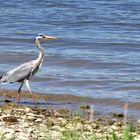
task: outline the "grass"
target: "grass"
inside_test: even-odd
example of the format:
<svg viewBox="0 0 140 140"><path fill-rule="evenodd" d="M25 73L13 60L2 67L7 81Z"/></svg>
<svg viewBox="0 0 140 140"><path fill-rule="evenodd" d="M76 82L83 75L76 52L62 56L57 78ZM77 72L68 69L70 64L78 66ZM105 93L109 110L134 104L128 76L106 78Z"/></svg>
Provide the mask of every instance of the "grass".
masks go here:
<svg viewBox="0 0 140 140"><path fill-rule="evenodd" d="M97 138L95 134L94 134L87 136L83 137L82 133L80 132L69 130L67 130L63 131L61 137L60 136L59 140L85 140L83 139L90 140L134 140L134 136L132 135L133 129L131 125L129 125L123 129L123 134L120 136L119 137L117 133L113 131L111 135L106 136L106 139L105 137ZM49 138L47 137L46 136L47 140L54 140L54 138Z"/></svg>
<svg viewBox="0 0 140 140"><path fill-rule="evenodd" d="M113 131L111 137L101 138L100 139L96 138L96 135L95 137L93 133L93 136L87 137L86 140L134 140L134 137L132 135L132 126L130 125L128 126L125 128L124 127L123 134L120 138L120 136L116 136L118 135ZM82 140L81 135L73 131L68 131L70 130L64 132L62 137L59 139L64 140Z"/></svg>

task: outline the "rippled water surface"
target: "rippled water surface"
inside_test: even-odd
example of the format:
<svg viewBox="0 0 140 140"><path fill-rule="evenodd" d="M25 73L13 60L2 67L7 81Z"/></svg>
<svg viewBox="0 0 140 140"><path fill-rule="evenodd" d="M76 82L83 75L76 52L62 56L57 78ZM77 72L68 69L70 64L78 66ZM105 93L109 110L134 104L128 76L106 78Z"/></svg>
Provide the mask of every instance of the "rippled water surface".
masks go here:
<svg viewBox="0 0 140 140"><path fill-rule="evenodd" d="M125 101L138 102L140 101L140 11L140 0L65 0L67 1L59 0L44 0L40 1L36 0L25 1L17 0L6 1L1 0L0 9L0 70L1 74L6 72L22 63L36 58L38 53L34 43L35 36L39 33L42 33L58 37L58 40L54 41L50 41L42 44L46 51L44 62L42 68L34 77L31 82L31 86L34 91L44 93L67 94L71 94L79 96L86 96L94 98L120 98ZM17 89L18 84L12 84L8 85L0 85L0 88L8 89Z"/></svg>

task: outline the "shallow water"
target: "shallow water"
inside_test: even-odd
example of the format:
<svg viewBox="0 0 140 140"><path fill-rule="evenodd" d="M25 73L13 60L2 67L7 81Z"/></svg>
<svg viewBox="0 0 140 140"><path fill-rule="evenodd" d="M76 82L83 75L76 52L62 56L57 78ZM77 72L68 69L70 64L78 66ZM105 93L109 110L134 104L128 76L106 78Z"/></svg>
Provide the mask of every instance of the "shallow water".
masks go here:
<svg viewBox="0 0 140 140"><path fill-rule="evenodd" d="M34 38L38 33L42 33L58 37L58 40L54 41L50 41L42 44L46 51L44 62L41 69L32 80L31 85L33 91L42 93L65 94L71 94L79 96L87 96L93 98L119 98L124 101L135 102L140 102L140 64L140 46L139 48L140 40L140 13L139 15L140 4L140 0L128 0L124 1L120 0L98 0L94 1L88 0L70 0L64 1L60 0L46 1L39 1L35 0L25 1L18 0L4 1L2 0L0 6L0 73L2 74L24 62L31 60L37 57L38 50L34 46ZM18 84L14 84L10 85L0 85L0 88L7 89L17 89Z"/></svg>

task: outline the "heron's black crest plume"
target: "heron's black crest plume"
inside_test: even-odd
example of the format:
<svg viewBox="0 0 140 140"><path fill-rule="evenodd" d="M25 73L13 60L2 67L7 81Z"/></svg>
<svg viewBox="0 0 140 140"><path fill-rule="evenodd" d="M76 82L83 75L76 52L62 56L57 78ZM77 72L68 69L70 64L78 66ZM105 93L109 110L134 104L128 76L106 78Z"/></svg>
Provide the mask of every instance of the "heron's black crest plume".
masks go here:
<svg viewBox="0 0 140 140"><path fill-rule="evenodd" d="M38 34L38 36L44 37L46 35L42 34Z"/></svg>

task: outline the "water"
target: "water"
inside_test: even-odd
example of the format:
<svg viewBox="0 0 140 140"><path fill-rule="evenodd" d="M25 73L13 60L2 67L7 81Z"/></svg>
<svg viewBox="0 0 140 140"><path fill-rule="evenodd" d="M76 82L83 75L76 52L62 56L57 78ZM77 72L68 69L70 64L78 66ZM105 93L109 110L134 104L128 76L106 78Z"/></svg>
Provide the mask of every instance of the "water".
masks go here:
<svg viewBox="0 0 140 140"><path fill-rule="evenodd" d="M42 93L63 94L70 94L80 96L87 96L93 98L119 98L122 100L132 102L140 102L140 45L139 47L140 41L140 13L139 15L140 4L140 0L95 0L69 0L65 1L61 0L51 0L43 1L33 0L27 1L15 0L7 1L1 0L0 9L0 70L1 74L19 65L20 64L33 59L37 57L37 49L35 48L34 39L38 33L42 33L58 37L58 40L54 41L50 41L42 44L46 51L45 60L41 69L31 81L31 86L33 91ZM0 88L17 89L18 84L1 85Z"/></svg>

